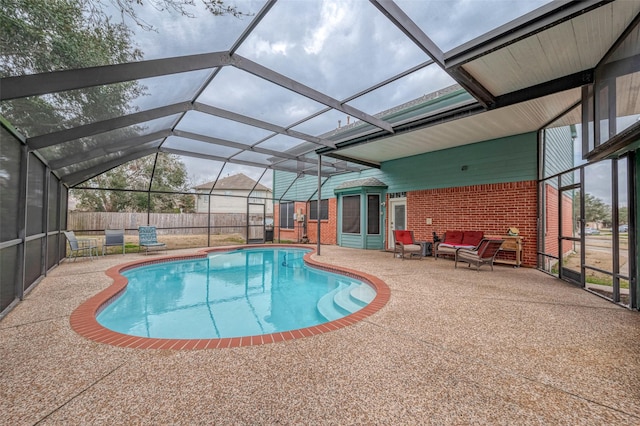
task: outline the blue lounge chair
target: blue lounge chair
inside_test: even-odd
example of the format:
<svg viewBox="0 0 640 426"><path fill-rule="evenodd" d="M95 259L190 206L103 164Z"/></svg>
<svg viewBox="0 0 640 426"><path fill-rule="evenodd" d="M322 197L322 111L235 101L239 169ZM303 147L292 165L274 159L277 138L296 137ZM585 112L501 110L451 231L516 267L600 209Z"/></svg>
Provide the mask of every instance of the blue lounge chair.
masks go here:
<svg viewBox="0 0 640 426"><path fill-rule="evenodd" d="M140 226L138 230L139 232L139 249L145 248L146 254L148 254L150 249L157 249L159 250L166 249L166 244L157 241L156 226Z"/></svg>

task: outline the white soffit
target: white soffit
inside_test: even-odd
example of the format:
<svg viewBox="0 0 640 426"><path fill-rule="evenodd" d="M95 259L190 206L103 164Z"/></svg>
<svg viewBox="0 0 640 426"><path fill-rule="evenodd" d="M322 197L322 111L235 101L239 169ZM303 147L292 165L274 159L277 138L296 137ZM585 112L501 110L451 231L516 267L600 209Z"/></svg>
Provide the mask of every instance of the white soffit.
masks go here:
<svg viewBox="0 0 640 426"><path fill-rule="evenodd" d="M625 1L613 2L517 42L465 64L463 68L494 95L498 96L593 68L618 38L632 20L640 11L640 1Z"/></svg>
<svg viewBox="0 0 640 426"><path fill-rule="evenodd" d="M578 88L544 97L460 119L374 141L337 151L340 154L350 158L374 162L382 162L483 141L535 131L548 123L580 99L581 89Z"/></svg>

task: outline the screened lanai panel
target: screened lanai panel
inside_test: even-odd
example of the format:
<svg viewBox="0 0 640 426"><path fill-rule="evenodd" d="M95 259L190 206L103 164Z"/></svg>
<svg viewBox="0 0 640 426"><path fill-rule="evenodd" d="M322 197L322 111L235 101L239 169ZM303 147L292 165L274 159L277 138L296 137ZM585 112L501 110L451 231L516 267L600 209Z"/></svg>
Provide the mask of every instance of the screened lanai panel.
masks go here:
<svg viewBox="0 0 640 426"><path fill-rule="evenodd" d="M247 16L235 17L230 14L215 16L205 8L205 2L195 1L185 7L185 16L169 7L157 8L152 6L147 2L139 5L134 2L128 2L142 19L153 28L149 30L141 27L130 19L126 19L127 26L134 32L134 37L144 55L145 59L152 59L228 50L252 21L253 17L264 5L266 1L252 0L235 0L231 3L225 1L225 5L235 6L237 10ZM119 11L112 10L114 19L118 19L120 15Z"/></svg>
<svg viewBox="0 0 640 426"><path fill-rule="evenodd" d="M317 175L318 168L317 164L301 162L302 161L292 161L288 160L277 164L278 170L287 171L295 173L302 173L310 175ZM320 169L323 176L328 176L336 172L335 168L328 166L324 166Z"/></svg>
<svg viewBox="0 0 640 426"><path fill-rule="evenodd" d="M233 67L224 67L198 98L196 101L281 126L286 126L296 122L305 117L324 108L324 105L253 75Z"/></svg>
<svg viewBox="0 0 640 426"><path fill-rule="evenodd" d="M26 226L27 236L37 235L44 232L45 228L44 217L44 212L46 208L45 191L46 184L45 179L45 167L39 159L33 154L29 154L29 160L27 182L27 212Z"/></svg>
<svg viewBox="0 0 640 426"><path fill-rule="evenodd" d="M256 152L248 151L244 151L232 157L234 160L245 161L254 163L263 164L266 168L274 163L273 156Z"/></svg>
<svg viewBox="0 0 640 426"><path fill-rule="evenodd" d="M369 111L373 111L376 116L380 113L386 112L386 114L402 105L419 97L433 93L455 84L455 80L437 65L432 64L375 90L365 94L347 103L358 109L365 109Z"/></svg>
<svg viewBox="0 0 640 426"><path fill-rule="evenodd" d="M286 160L278 163L277 168L278 170L294 172L294 173L303 172L308 170L314 166L300 161L290 160Z"/></svg>
<svg viewBox="0 0 640 426"><path fill-rule="evenodd" d="M95 87L91 87L58 93L5 101L0 104L0 108L5 116L28 137L34 137L58 131L102 121L178 103L191 101L204 80L211 74L211 69L194 71Z"/></svg>
<svg viewBox="0 0 640 426"><path fill-rule="evenodd" d="M141 111L181 102L193 100L197 92L204 82L214 71L214 69L206 69L168 75L146 79L137 80L138 85L142 88L141 94L130 102L137 111Z"/></svg>
<svg viewBox="0 0 640 426"><path fill-rule="evenodd" d="M76 27L73 36L79 39L101 38L94 33L107 34L107 18L116 30L112 30L111 38L122 44L128 43L131 56L136 48L141 59L153 59L228 50L252 21L253 17L263 6L266 2L255 0L234 0L232 5L237 7L237 11L247 15L242 17L235 17L231 14L216 16L206 9L205 2L197 1L170 2L184 5L182 10L177 9L167 2L127 1L94 1L90 10L78 10L75 15L83 18L58 22ZM25 9L17 8L15 19L24 20L24 27L46 28L50 30L42 41L54 57L59 55L60 46L67 46L66 54L75 53L79 56L81 52L73 52L73 37L68 37L64 42L56 38L57 29L53 23L44 20L61 13L62 6L71 9L67 4L53 2L49 6L50 15L26 14ZM99 54L90 55L90 66L113 65L129 60L123 55L102 52L99 48L94 48ZM77 62L63 58L59 60L52 60L47 62L48 71L64 70L76 67ZM127 11L128 7L138 17L135 21ZM124 27L121 31L117 29L122 23Z"/></svg>
<svg viewBox="0 0 640 426"><path fill-rule="evenodd" d="M210 188L203 190L196 187L213 182L226 170L228 169L229 164L224 162L187 156L177 155L173 156L183 165L186 179L186 187L190 190L197 189L201 191L209 192ZM158 189L158 186L154 179L152 183L152 190Z"/></svg>
<svg viewBox="0 0 640 426"><path fill-rule="evenodd" d="M442 51L446 52L532 11L550 2L550 0L482 0L481 7L473 7L473 2L430 0L426 1L404 0L395 0L396 4L409 16ZM500 9L500 13L495 12Z"/></svg>
<svg viewBox="0 0 640 426"><path fill-rule="evenodd" d="M176 130L194 133L205 136L223 139L247 145L251 145L264 138L272 134L270 131L238 122L203 113L198 111L189 111L180 121L176 126Z"/></svg>
<svg viewBox="0 0 640 426"><path fill-rule="evenodd" d="M80 186L86 188L122 189L129 190L148 191L150 187L156 157L155 153L130 160L99 175L89 179Z"/></svg>
<svg viewBox="0 0 640 426"><path fill-rule="evenodd" d="M328 138L337 130L344 126L355 123L356 120L352 117L340 111L332 109L323 113L301 123L293 127L292 129L300 132Z"/></svg>
<svg viewBox="0 0 640 426"><path fill-rule="evenodd" d="M242 151L237 148L223 146L180 137L170 136L163 145L163 148L176 150L194 152L192 153L218 157L226 159Z"/></svg>
<svg viewBox="0 0 640 426"><path fill-rule="evenodd" d="M295 138L285 135L279 134L275 134L274 136L267 139L259 143L256 147L282 152L289 151L298 147L302 148L307 146L307 150L312 150L317 147L317 145L308 143L299 139Z"/></svg>
<svg viewBox="0 0 640 426"><path fill-rule="evenodd" d="M0 313L11 304L17 298L16 287L16 283L21 282L20 272L20 268L17 267L20 257L20 252L22 249L22 244L0 249Z"/></svg>
<svg viewBox="0 0 640 426"><path fill-rule="evenodd" d="M42 272L40 266L44 257L42 242L39 238L35 240L27 241L25 244L25 264L32 267L25 268L24 274L24 286L23 290L27 289L41 276Z"/></svg>
<svg viewBox="0 0 640 426"><path fill-rule="evenodd" d="M46 269L48 270L55 266L59 261L59 257L58 253L59 249L59 239L65 239L64 234L55 234L47 236L47 262Z"/></svg>
<svg viewBox="0 0 640 426"><path fill-rule="evenodd" d="M601 100L600 114L601 118L600 129L601 133L600 144L605 143L608 139L630 127L640 120L640 96L628 96L628 94L640 92L640 33L640 23L630 33L602 67L602 73L601 80L597 82L596 87L600 94ZM607 114L615 116L615 123L610 123L603 117ZM615 106L611 104L611 96L615 90ZM610 96L606 101L602 99L606 95Z"/></svg>
<svg viewBox="0 0 640 426"><path fill-rule="evenodd" d="M322 156L322 165L335 169L337 171L346 171L344 170L353 171L359 171L369 169L370 167L355 163L342 160L327 156ZM311 155L307 155L306 158L312 158Z"/></svg>
<svg viewBox="0 0 640 426"><path fill-rule="evenodd" d="M4 101L0 102L0 113L4 116L22 133L28 137L33 137L51 133L133 112L131 107L127 102L127 97L135 96L139 89L134 83L121 83L108 87L102 86L64 92Z"/></svg>
<svg viewBox="0 0 640 426"><path fill-rule="evenodd" d="M20 142L11 135L4 127L0 126L0 191L2 195L2 201L0 204L0 242L5 242L18 238L20 226L17 206L19 206L20 200L20 188L21 146Z"/></svg>
<svg viewBox="0 0 640 426"><path fill-rule="evenodd" d="M102 164L109 163L128 156L136 152L143 151L152 148L158 148L163 140L155 140L150 142L133 146L130 146L125 149L119 149L114 152L103 153L94 157L94 150L86 153L86 160L79 160L65 166L57 168L56 171L60 176L66 176L84 171L85 170L89 170ZM101 152L101 150L96 149L95 151Z"/></svg>
<svg viewBox="0 0 640 426"><path fill-rule="evenodd" d="M48 218L47 231L52 231L59 230L59 216L60 208L59 185L59 181L53 174L49 173L48 202L47 200Z"/></svg>
<svg viewBox="0 0 640 426"><path fill-rule="evenodd" d="M47 161L54 161L62 158L80 153L89 153L95 149L107 148L113 144L118 144L122 141L131 141L135 142L135 138L140 137L164 130L170 129L180 116L178 113L170 116L160 118L113 130L98 134L94 136L77 139L52 146L39 149L38 151Z"/></svg>
<svg viewBox="0 0 640 426"><path fill-rule="evenodd" d="M237 52L243 56L337 99L343 99L420 63L429 58L424 53L368 2L358 0L334 2L301 2L293 0L278 1Z"/></svg>

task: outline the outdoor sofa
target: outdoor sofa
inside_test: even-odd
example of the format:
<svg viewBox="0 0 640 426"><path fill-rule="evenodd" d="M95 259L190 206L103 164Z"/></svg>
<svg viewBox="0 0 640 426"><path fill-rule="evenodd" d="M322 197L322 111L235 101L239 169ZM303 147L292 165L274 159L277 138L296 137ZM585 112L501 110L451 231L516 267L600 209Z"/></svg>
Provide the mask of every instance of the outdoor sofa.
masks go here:
<svg viewBox="0 0 640 426"><path fill-rule="evenodd" d="M467 249L472 250L476 248L484 238L484 231L465 231L449 230L445 232L442 241L434 243L434 257L436 258L444 256L455 256L458 249Z"/></svg>

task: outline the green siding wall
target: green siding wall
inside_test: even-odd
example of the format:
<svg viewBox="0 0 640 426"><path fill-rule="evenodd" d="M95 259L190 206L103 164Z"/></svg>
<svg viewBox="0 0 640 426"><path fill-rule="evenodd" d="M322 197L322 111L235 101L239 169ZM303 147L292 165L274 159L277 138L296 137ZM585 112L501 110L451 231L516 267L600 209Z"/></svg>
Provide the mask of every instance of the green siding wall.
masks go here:
<svg viewBox="0 0 640 426"><path fill-rule="evenodd" d="M545 134L544 173L544 177L552 176L570 169L574 167L573 141L570 126L546 129Z"/></svg>
<svg viewBox="0 0 640 426"><path fill-rule="evenodd" d="M374 177L388 185L387 192L403 192L415 190L454 187L491 183L537 180L537 138L535 132L523 134L414 156L386 162L381 165L381 169L371 169L363 171L333 176L322 188L322 198L335 198L334 189L343 182L370 177ZM302 201L311 198L317 188L317 176L305 176L298 179L285 195L285 199ZM274 172L274 194L277 201L296 177L294 173ZM462 166L468 166L466 171L461 170Z"/></svg>
<svg viewBox="0 0 640 426"><path fill-rule="evenodd" d="M535 133L521 135L488 141L387 162L381 165L386 177L380 180L389 185L388 192L401 192L422 189L430 189L469 186L470 185L535 180L537 176L537 142ZM466 170L461 169L466 165Z"/></svg>

